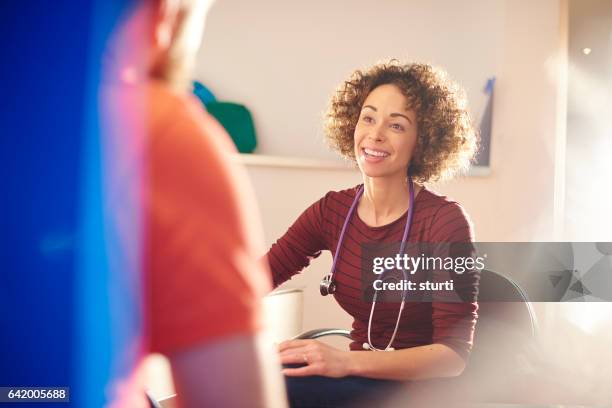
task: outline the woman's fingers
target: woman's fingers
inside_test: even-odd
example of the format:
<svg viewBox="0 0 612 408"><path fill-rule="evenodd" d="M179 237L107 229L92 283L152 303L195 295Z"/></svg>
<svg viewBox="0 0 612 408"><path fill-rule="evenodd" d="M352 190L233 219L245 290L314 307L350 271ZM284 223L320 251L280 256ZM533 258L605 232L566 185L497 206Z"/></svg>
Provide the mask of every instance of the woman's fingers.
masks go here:
<svg viewBox="0 0 612 408"><path fill-rule="evenodd" d="M284 368L282 371L283 374L289 376L306 376L317 375L321 374L320 369L318 365L308 365L303 367L293 368Z"/></svg>
<svg viewBox="0 0 612 408"><path fill-rule="evenodd" d="M308 364L312 362L309 358L307 354L303 353L289 353L285 354L280 354L280 359L282 364Z"/></svg>
<svg viewBox="0 0 612 408"><path fill-rule="evenodd" d="M291 340L283 342L279 346L279 355L282 364L300 364L304 366L293 368L286 368L281 372L288 376L301 376L320 375L334 377L341 377L346 375L347 370L344 366L346 362L345 353L335 349L316 340Z"/></svg>
<svg viewBox="0 0 612 408"><path fill-rule="evenodd" d="M312 363L321 359L322 355L317 349L314 349L308 345L292 348L287 349L279 353L279 356L283 364L294 363Z"/></svg>
<svg viewBox="0 0 612 408"><path fill-rule="evenodd" d="M278 346L279 353L280 352L282 352L286 350L299 347L303 347L314 343L315 341L316 340L312 340L308 339L308 340L299 339L297 340L289 340L281 342Z"/></svg>
<svg viewBox="0 0 612 408"><path fill-rule="evenodd" d="M285 368L282 372L288 376L300 376L319 375L333 377L341 377L347 375L347 370L346 365L348 352L344 352L336 350L317 341L309 340L311 341L290 341L283 345L283 351L279 352L280 359L282 364L298 364L304 366L295 368Z"/></svg>

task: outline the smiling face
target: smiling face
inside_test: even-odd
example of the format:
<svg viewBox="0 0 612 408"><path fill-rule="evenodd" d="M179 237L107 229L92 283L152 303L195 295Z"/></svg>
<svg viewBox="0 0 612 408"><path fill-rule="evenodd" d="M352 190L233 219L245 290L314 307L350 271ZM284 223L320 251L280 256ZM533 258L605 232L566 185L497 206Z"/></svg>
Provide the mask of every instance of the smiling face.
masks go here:
<svg viewBox="0 0 612 408"><path fill-rule="evenodd" d="M397 87L391 84L386 84L377 87L371 91L364 102L355 130L354 137L355 154L359 168L364 175L371 177L382 177L405 176L417 141L417 132L416 113L407 107L407 100Z"/></svg>

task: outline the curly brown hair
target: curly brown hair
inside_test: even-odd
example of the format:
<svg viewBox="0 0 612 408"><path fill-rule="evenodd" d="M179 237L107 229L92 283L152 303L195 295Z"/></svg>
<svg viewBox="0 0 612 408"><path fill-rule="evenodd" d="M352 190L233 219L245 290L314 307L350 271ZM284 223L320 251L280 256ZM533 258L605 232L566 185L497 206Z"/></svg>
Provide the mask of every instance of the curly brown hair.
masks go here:
<svg viewBox="0 0 612 408"><path fill-rule="evenodd" d="M467 102L464 91L456 83L449 79L445 71L420 63L402 64L396 60L389 61L377 64L364 71L357 70L334 93L325 116L325 134L332 147L345 157L355 161L354 142L354 133L364 101L372 90L382 85L391 84L397 86L407 100L409 108L415 111L417 118L417 144L407 172L418 182L427 182L447 179L469 166L478 147L478 138L467 109Z"/></svg>

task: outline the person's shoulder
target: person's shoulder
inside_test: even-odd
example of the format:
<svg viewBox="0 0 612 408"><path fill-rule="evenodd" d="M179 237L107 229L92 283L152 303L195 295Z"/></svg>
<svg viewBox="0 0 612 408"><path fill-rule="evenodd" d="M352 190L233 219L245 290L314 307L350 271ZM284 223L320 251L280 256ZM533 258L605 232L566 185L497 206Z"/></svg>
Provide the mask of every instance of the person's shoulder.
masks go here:
<svg viewBox="0 0 612 408"><path fill-rule="evenodd" d="M214 149L229 153L236 152L227 133L219 123L207 112L205 108L196 98L189 94L178 93L164 83L153 81L148 85L148 92L151 103L149 107L149 120L153 137L175 143L183 143L196 145L207 150Z"/></svg>
<svg viewBox="0 0 612 408"><path fill-rule="evenodd" d="M464 223L471 225L472 222L465 208L457 201L449 196L443 195L424 187L419 194L418 204L420 208L420 211L423 216L432 218L432 223L436 224L440 222L447 222L451 220L463 220Z"/></svg>
<svg viewBox="0 0 612 408"><path fill-rule="evenodd" d="M462 205L452 198L445 195L442 195L428 189L423 189L420 194L424 194L422 204L427 205L428 216L431 216L430 231L430 239L437 241L461 242L470 240L474 240L473 224L468 214Z"/></svg>
<svg viewBox="0 0 612 408"><path fill-rule="evenodd" d="M334 209L341 210L348 210L354 201L357 193L362 186L361 184L348 188L340 190L331 190L321 199L324 203L326 207L330 207Z"/></svg>
<svg viewBox="0 0 612 408"><path fill-rule="evenodd" d="M421 206L433 212L438 212L442 210L449 211L458 211L456 210L464 211L462 205L454 199L448 196L440 194L434 191L427 187L423 187L419 194L418 201Z"/></svg>
<svg viewBox="0 0 612 408"><path fill-rule="evenodd" d="M202 200L222 202L231 198L234 202L238 201L237 197L244 197L245 191L250 191L248 180L245 170L235 163L231 155L236 149L226 131L212 116L207 113L203 105L196 98L189 95L175 92L167 84L155 82L149 85L148 92L152 99L148 111L148 144L147 155L151 168L155 170L157 175L174 175L174 183L179 183ZM243 204L228 205L217 210L229 212L252 205L243 200Z"/></svg>

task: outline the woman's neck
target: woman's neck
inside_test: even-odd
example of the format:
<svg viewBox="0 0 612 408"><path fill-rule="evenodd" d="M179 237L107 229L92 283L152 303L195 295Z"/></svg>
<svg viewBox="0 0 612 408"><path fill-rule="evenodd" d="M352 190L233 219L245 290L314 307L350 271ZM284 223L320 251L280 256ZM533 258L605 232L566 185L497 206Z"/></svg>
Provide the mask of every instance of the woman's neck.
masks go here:
<svg viewBox="0 0 612 408"><path fill-rule="evenodd" d="M375 226L383 225L394 220L406 211L409 206L409 188L407 176L399 175L395 177L372 177L364 176L364 192L359 204L358 211L360 216L368 225ZM415 197L421 187L414 183L414 190Z"/></svg>

